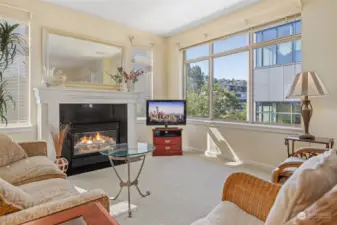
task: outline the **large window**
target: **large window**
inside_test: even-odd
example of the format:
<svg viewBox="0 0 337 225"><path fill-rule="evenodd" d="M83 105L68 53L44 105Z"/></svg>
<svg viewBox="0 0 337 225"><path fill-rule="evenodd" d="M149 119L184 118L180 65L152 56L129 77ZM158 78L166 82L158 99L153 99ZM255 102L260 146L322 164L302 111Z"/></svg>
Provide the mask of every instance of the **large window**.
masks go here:
<svg viewBox="0 0 337 225"><path fill-rule="evenodd" d="M138 77L138 81L135 84L135 91L138 92L144 93L146 99L152 99L153 84L152 79L153 81L152 72L153 68L152 63L153 65L152 58L152 50L147 48L132 48L132 53L131 68L137 70L141 70L145 72L142 76ZM145 104L141 103L137 105L137 116L140 117L145 117L146 111Z"/></svg>
<svg viewBox="0 0 337 225"><path fill-rule="evenodd" d="M3 74L3 82L7 82L7 90L12 96L14 104L10 102L7 106L7 118L8 126L29 125L29 119L30 101L29 97L30 93L29 86L29 51L27 50L20 49L17 54L12 64L10 64ZM16 21L5 19L10 24L20 24L14 32L21 34L28 44L29 32L29 28L28 24L21 23Z"/></svg>
<svg viewBox="0 0 337 225"><path fill-rule="evenodd" d="M195 117L208 117L209 115L209 74L209 60L200 61L195 63L187 63L185 67L186 73L186 92L187 96L186 97L188 101L187 108L188 115Z"/></svg>
<svg viewBox="0 0 337 225"><path fill-rule="evenodd" d="M235 54L214 58L213 63L214 63L213 70L213 108L214 118L219 119L246 120L247 91L247 84L249 73L249 52L246 51ZM240 64L240 66L236 65Z"/></svg>
<svg viewBox="0 0 337 225"><path fill-rule="evenodd" d="M285 97L296 73L301 71L302 52L301 47L301 20L294 21L245 32L234 35L226 39L186 49L184 55L185 86L187 105L187 112L189 117L231 120L273 124L285 124L296 125L301 123L300 114L300 100L287 100Z"/></svg>

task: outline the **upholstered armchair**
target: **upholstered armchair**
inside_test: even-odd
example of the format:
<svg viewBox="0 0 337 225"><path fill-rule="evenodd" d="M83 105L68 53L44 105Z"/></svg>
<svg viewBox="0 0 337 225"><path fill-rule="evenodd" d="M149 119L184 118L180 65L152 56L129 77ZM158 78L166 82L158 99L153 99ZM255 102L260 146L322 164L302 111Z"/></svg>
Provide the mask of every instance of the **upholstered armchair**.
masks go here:
<svg viewBox="0 0 337 225"><path fill-rule="evenodd" d="M294 171L302 165L304 161L314 156L316 156L325 152L329 150L324 148L305 147L298 150L290 157L288 158L284 161L275 169L274 170L272 174L272 182L277 183L283 184L294 172Z"/></svg>
<svg viewBox="0 0 337 225"><path fill-rule="evenodd" d="M25 155L21 159L4 166L0 166L0 177L10 183L17 186L33 182L38 181L54 178L66 178L66 174L63 173L52 160L47 157L47 143L43 141L35 141L31 142L18 143L24 151ZM2 151L0 154L7 154L7 159L14 155L18 154L10 151L16 151L11 149L11 150ZM2 159L6 157L5 155L1 155ZM6 148L0 145L1 149Z"/></svg>

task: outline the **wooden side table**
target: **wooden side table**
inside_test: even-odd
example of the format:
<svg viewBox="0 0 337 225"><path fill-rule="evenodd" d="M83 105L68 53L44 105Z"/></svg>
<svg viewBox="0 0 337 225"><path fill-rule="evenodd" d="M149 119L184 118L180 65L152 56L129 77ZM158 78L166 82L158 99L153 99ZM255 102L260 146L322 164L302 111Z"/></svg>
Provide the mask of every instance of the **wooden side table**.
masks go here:
<svg viewBox="0 0 337 225"><path fill-rule="evenodd" d="M108 213L100 203L86 203L88 204L81 205L77 207L72 208L35 220L24 224L25 225L119 225L115 219Z"/></svg>
<svg viewBox="0 0 337 225"><path fill-rule="evenodd" d="M295 142L302 142L318 144L324 144L325 146L325 148L333 148L334 144L334 139L332 138L327 138L317 137L314 139L300 139L298 135L290 135L285 138L285 145L287 146L287 150L288 156L289 157L293 155L295 151ZM291 143L291 150L290 147L290 141Z"/></svg>

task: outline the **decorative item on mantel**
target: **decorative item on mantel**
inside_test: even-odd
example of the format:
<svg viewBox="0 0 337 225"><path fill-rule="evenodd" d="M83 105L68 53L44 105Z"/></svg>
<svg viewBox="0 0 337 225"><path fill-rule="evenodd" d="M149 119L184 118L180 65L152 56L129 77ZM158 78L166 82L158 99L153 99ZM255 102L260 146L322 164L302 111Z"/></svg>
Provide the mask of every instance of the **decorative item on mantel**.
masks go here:
<svg viewBox="0 0 337 225"><path fill-rule="evenodd" d="M53 127L51 132L54 144L55 154L56 152L56 158L55 163L58 167L58 168L64 172L65 172L69 169L68 168L69 163L67 159L61 156L62 152L63 145L65 138L68 133L69 129L69 125L66 125L62 128L61 128L59 132L54 128Z"/></svg>
<svg viewBox="0 0 337 225"><path fill-rule="evenodd" d="M127 91L130 92L134 92L135 87L135 83L138 81L138 77L144 74L144 71L143 71L139 69L138 70L134 69L133 68L129 74L128 73L124 71L123 67L118 67L117 69L118 73L114 75L109 74L110 76L116 83L121 84L124 77L124 81L127 86Z"/></svg>
<svg viewBox="0 0 337 225"><path fill-rule="evenodd" d="M57 68L53 67L49 70L51 71L47 71L45 68L44 74L45 74L42 79L42 84L47 87L54 86L62 85L66 82L68 77L67 76L62 70L57 70L55 69Z"/></svg>

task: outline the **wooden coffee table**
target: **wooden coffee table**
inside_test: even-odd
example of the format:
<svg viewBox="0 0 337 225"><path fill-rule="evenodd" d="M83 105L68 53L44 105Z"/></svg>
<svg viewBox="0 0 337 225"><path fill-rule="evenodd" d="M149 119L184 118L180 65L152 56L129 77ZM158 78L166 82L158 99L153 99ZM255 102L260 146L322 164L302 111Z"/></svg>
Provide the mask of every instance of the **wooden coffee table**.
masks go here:
<svg viewBox="0 0 337 225"><path fill-rule="evenodd" d="M108 213L100 203L88 203L83 205L73 208L56 213L43 218L38 219L24 224L25 225L119 225L115 219Z"/></svg>

